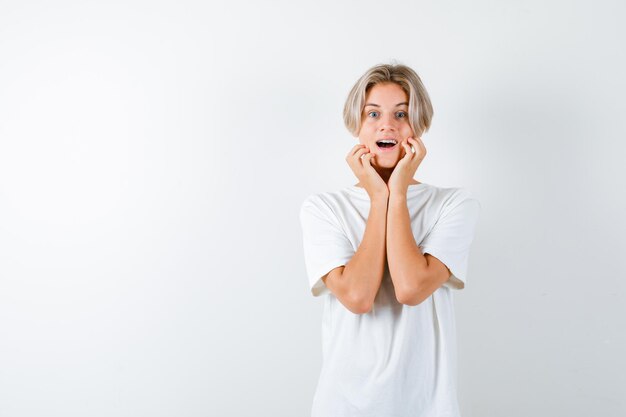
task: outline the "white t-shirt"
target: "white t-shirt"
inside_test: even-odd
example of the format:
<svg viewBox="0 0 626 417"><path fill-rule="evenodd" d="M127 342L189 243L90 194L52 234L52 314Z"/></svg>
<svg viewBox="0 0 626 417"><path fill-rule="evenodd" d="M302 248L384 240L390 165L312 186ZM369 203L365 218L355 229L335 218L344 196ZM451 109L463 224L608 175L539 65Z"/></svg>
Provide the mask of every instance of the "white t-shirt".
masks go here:
<svg viewBox="0 0 626 417"><path fill-rule="evenodd" d="M416 306L403 305L397 301L387 264L380 289L370 312L363 314L352 313L327 288L321 278L331 270L348 262L355 253L363 237L370 206L370 199L365 189L353 185L336 192L309 195L302 204L300 212L305 262L309 286L313 296L324 296L322 327L322 350L323 364L312 406L312 417L460 417L456 388L456 335L452 289L464 288L467 278L468 256L481 205L468 191L462 188L445 188L422 183L408 185L407 200L413 234L423 253L430 253L446 265L452 273L451 278L428 298Z"/></svg>

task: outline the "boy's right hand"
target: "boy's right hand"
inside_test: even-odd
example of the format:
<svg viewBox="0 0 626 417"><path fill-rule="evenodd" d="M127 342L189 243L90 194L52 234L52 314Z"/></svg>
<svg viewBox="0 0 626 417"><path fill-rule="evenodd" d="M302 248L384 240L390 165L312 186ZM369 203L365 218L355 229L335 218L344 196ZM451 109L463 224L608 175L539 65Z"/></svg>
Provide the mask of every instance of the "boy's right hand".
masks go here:
<svg viewBox="0 0 626 417"><path fill-rule="evenodd" d="M388 198L389 192L387 185L377 172L371 165L370 160L375 156L364 144L356 144L350 151L346 157L348 164L358 179L359 179L360 185L364 187L371 200L375 198Z"/></svg>

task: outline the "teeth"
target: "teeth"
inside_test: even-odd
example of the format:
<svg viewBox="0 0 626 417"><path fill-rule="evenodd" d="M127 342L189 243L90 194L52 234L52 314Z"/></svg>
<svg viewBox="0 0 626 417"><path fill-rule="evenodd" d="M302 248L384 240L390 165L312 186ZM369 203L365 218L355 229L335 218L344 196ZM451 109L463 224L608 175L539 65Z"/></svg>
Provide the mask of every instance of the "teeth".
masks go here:
<svg viewBox="0 0 626 417"><path fill-rule="evenodd" d="M377 141L377 143L391 143L395 145L396 143L397 145L397 141L392 139L385 139Z"/></svg>

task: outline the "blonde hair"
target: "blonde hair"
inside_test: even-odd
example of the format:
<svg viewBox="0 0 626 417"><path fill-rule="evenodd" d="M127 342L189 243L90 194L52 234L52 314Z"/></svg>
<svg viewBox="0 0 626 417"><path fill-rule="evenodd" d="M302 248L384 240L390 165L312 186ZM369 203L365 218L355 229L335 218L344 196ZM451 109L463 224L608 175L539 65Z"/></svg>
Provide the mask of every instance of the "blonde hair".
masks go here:
<svg viewBox="0 0 626 417"><path fill-rule="evenodd" d="M349 93L345 103L343 113L344 123L347 129L356 137L360 131L362 114L367 93L375 85L381 83L396 83L404 90L408 97L409 106L408 110L409 116L409 123L415 135L420 136L430 128L433 112L432 105L428 94L417 73L409 67L401 64L379 64L366 71L357 81Z"/></svg>

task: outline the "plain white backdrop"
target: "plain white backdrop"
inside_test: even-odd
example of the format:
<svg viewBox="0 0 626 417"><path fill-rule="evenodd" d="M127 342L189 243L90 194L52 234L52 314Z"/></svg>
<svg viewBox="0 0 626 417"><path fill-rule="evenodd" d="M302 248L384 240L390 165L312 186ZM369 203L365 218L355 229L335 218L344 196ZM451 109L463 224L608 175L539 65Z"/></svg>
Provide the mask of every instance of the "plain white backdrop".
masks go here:
<svg viewBox="0 0 626 417"><path fill-rule="evenodd" d="M321 364L321 299L314 299L307 288L297 211L307 195L357 183L344 158L356 141L343 126L341 114L346 95L357 78L372 65L396 60L417 70L430 94L435 113L431 130L422 137L428 153L415 178L434 185L467 187L483 204L471 255L467 288L455 294L459 359L459 399L464 417L590 416L617 417L626 414L626 307L626 275L621 265L626 248L625 138L626 8L621 1L321 1L312 2L92 1L0 1L0 417L77 416L308 416Z"/></svg>

